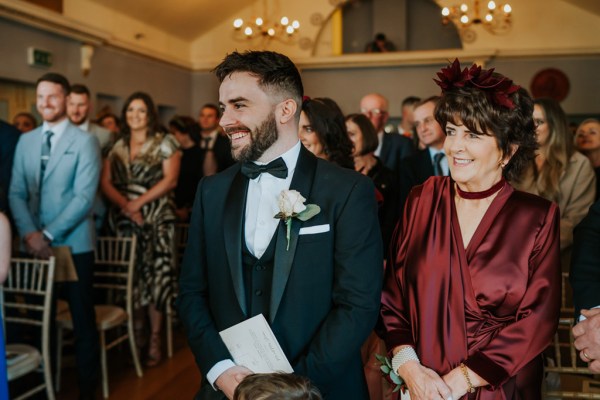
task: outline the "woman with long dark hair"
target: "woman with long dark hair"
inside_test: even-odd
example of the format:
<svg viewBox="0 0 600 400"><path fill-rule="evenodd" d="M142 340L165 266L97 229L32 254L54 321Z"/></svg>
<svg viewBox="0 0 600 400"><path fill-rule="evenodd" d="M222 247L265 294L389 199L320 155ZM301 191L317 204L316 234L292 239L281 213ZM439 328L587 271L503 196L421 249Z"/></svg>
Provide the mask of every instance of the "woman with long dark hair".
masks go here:
<svg viewBox="0 0 600 400"><path fill-rule="evenodd" d="M172 191L176 186L180 167L181 153L177 142L173 136L160 130L157 112L150 96L141 92L136 92L128 98L122 111L122 122L121 137L114 145L104 163L101 180L102 191L112 204L109 213L109 226L111 233L117 236L130 236L134 234L138 237L137 243L134 298L134 307L139 308L147 305L151 331L147 362L147 366L157 365L161 358L161 327L163 314L173 297L175 278L173 259L174 224L175 220L174 206Z"/></svg>

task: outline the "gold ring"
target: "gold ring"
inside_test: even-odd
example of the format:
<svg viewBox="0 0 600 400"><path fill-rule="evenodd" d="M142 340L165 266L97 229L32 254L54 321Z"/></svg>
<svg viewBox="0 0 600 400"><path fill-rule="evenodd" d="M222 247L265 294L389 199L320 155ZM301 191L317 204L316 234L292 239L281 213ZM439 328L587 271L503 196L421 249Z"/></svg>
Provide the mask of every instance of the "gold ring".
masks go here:
<svg viewBox="0 0 600 400"><path fill-rule="evenodd" d="M594 360L593 359L587 355L587 354L583 349L582 353L583 357L587 359L589 363L590 362Z"/></svg>

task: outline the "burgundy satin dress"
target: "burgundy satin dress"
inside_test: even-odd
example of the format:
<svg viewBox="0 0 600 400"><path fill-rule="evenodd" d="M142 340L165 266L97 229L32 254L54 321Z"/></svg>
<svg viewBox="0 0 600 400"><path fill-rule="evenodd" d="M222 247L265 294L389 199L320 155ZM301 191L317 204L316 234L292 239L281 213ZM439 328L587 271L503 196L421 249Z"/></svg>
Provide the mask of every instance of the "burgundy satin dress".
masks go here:
<svg viewBox="0 0 600 400"><path fill-rule="evenodd" d="M516 399L540 399L542 375L541 354L550 343L558 322L560 303L559 211L556 205L536 196L516 191L507 182L492 202L465 250L455 209L453 182L447 177L432 177L421 186L416 187L409 196L402 221L397 230L394 262L387 268L382 301L382 317L386 332L386 344L389 351L399 345L413 345L422 363L442 376L463 363L491 384L480 388L467 398L483 400Z"/></svg>

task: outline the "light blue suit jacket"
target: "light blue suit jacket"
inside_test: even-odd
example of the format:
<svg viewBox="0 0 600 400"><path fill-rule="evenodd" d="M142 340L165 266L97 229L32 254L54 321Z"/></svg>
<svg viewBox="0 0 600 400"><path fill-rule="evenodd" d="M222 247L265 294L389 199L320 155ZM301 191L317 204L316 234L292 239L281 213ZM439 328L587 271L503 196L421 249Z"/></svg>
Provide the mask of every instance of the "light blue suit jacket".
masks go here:
<svg viewBox="0 0 600 400"><path fill-rule="evenodd" d="M63 134L53 150L47 165L41 187L40 183L40 173L42 140L41 127L21 136L15 152L9 196L9 202L17 228L21 237L38 230L45 229L54 237L53 246L65 245L70 247L73 254L93 251L95 244L95 233L91 210L98 186L101 167L100 147L97 138L93 135L81 130L69 122Z"/></svg>

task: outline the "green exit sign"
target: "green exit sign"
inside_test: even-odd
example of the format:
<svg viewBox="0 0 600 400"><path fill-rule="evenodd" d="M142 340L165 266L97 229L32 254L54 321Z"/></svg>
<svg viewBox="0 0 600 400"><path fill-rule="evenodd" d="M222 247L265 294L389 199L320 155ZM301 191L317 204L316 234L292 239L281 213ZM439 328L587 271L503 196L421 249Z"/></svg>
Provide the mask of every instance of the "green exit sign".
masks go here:
<svg viewBox="0 0 600 400"><path fill-rule="evenodd" d="M52 53L48 51L37 49L29 46L28 51L28 63L30 66L41 67L51 67L53 58Z"/></svg>

